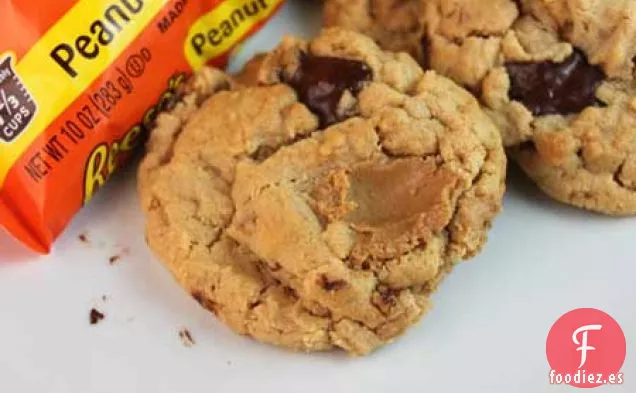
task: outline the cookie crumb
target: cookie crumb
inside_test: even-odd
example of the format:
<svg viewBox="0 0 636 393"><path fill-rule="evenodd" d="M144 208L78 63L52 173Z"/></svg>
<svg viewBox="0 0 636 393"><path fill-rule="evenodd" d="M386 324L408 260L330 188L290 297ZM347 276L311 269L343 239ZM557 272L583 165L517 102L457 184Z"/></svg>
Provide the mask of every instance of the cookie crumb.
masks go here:
<svg viewBox="0 0 636 393"><path fill-rule="evenodd" d="M97 324L105 318L105 315L101 312L94 308L90 310L89 319L91 325L95 325Z"/></svg>
<svg viewBox="0 0 636 393"><path fill-rule="evenodd" d="M179 336L184 346L188 347L192 347L195 343L195 342L189 330L185 328L184 328L179 331Z"/></svg>
<svg viewBox="0 0 636 393"><path fill-rule="evenodd" d="M83 232L78 235L78 237L79 241L83 243L88 244L89 242L87 234L84 232Z"/></svg>
<svg viewBox="0 0 636 393"><path fill-rule="evenodd" d="M130 253L130 249L128 247L124 247L117 253L113 255L109 258L109 263L110 265L114 265L118 263L122 258Z"/></svg>
<svg viewBox="0 0 636 393"><path fill-rule="evenodd" d="M119 255L114 255L109 258L109 264L112 265L116 264L121 258L121 256Z"/></svg>
<svg viewBox="0 0 636 393"><path fill-rule="evenodd" d="M108 296L106 295L102 295L101 300L102 298L102 301L106 302L108 300Z"/></svg>

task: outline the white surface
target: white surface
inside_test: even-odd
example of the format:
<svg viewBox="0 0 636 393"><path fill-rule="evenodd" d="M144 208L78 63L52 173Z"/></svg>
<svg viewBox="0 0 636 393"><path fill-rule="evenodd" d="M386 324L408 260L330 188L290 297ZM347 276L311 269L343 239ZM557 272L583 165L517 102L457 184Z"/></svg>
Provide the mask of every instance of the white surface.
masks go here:
<svg viewBox="0 0 636 393"><path fill-rule="evenodd" d="M552 323L565 312L578 307L597 307L609 313L623 326L628 344L624 386L600 387L597 392L636 392L636 256L634 219L610 219L575 210L550 201L513 170L504 213L497 221L484 254L456 269L435 297L435 309L404 338L364 359L351 359L341 354L300 355L264 345L231 333L185 294L147 250L143 238L143 220L136 201L134 171L120 174L74 221L49 257L34 257L0 232L0 393L98 393L309 392L472 392L532 393L576 391L570 387L548 385L545 340ZM317 26L318 9L302 10L299 1L286 7L271 25L245 48L246 53L272 48L282 32L307 33ZM93 306L105 313L107 318L96 326L88 326L88 312ZM189 349L179 339L178 330L188 327L197 343ZM110 267L108 257L129 250L117 264ZM91 244L83 244L77 239L84 232Z"/></svg>

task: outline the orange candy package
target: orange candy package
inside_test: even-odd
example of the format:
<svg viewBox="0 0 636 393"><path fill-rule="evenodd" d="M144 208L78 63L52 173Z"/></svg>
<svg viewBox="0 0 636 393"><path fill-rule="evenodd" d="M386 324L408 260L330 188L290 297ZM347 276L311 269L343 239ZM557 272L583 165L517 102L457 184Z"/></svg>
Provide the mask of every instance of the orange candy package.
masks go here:
<svg viewBox="0 0 636 393"><path fill-rule="evenodd" d="M206 64L223 68L236 45L257 31L281 6L284 0L58 0L52 1L0 0L0 164L0 225L35 252L48 253L53 242L77 211L91 199L99 189L142 143L158 112L173 102L178 88L188 74Z"/></svg>

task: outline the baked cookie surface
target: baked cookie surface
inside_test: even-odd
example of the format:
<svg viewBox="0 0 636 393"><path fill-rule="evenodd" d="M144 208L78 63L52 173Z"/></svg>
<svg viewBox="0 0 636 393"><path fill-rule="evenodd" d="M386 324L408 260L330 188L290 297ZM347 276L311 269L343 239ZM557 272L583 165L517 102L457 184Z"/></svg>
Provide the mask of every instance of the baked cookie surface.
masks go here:
<svg viewBox="0 0 636 393"><path fill-rule="evenodd" d="M203 70L176 109L160 116L148 144L148 151L139 171L139 188L142 206L147 216L147 240L151 248L190 293L236 332L270 343L304 351L319 351L340 348L360 356L398 337L428 311L430 294L453 265L480 252L492 221L501 209L506 161L498 131L470 93L432 72L425 73L410 57L381 51L368 37L331 28L309 43L289 38L263 59L258 73L259 87L237 87L219 71Z"/></svg>
<svg viewBox="0 0 636 393"><path fill-rule="evenodd" d="M419 12L418 34L410 36L412 45L422 43L421 48L408 51L423 64L467 87L479 98L501 130L505 146L509 147L511 155L531 178L550 196L565 203L611 215L636 214L636 93L634 61L636 54L636 3L630 0L608 1L580 0L419 0L409 6ZM364 24L349 23L350 17L333 18L330 10L340 7L356 13L366 12L376 29L389 31L376 15L374 4L390 5L391 1L368 2L369 7L359 7L335 0L328 0L325 13L326 24L341 24L349 28L365 31ZM395 12L394 17L400 19L401 12ZM371 30L374 37L381 35Z"/></svg>
<svg viewBox="0 0 636 393"><path fill-rule="evenodd" d="M323 17L324 25L328 27L340 27L362 33L372 38L384 49L396 52L406 52L413 56L420 64L426 67L428 63L423 18L423 2L419 0L325 0Z"/></svg>

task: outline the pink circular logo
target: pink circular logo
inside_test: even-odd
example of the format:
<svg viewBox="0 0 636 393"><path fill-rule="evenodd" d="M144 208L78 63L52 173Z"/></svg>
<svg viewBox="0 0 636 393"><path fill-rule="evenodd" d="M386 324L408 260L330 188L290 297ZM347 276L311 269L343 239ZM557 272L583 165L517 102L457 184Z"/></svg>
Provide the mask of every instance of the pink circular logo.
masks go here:
<svg viewBox="0 0 636 393"><path fill-rule="evenodd" d="M600 310L589 308L583 308L568 312L556 321L549 332L546 344L546 353L551 370L549 374L550 384L566 384L581 388L591 388L609 384L623 384L623 374L620 372L626 357L626 341L625 336L619 324L608 314Z"/></svg>

